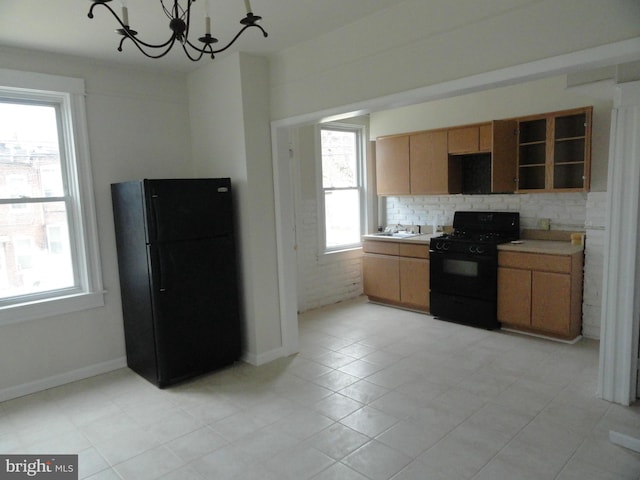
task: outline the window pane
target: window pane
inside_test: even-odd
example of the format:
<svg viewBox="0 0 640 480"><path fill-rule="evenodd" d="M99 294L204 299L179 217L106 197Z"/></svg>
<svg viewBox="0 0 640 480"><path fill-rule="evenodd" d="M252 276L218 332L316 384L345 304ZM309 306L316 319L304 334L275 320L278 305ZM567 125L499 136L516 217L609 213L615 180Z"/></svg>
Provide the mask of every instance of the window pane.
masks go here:
<svg viewBox="0 0 640 480"><path fill-rule="evenodd" d="M342 245L352 245L360 242L360 210L359 189L350 189L348 190L325 190L326 247L331 248Z"/></svg>
<svg viewBox="0 0 640 480"><path fill-rule="evenodd" d="M7 103L0 102L0 198L63 196L62 169L61 171L56 110L55 106Z"/></svg>
<svg viewBox="0 0 640 480"><path fill-rule="evenodd" d="M321 129L322 158L323 188L333 188L356 187L358 184L358 176L357 163L358 159L357 138L357 133L351 131L329 130Z"/></svg>
<svg viewBox="0 0 640 480"><path fill-rule="evenodd" d="M28 203L29 208L15 209L10 205L0 205L0 262L4 262L0 267L0 300L10 297L60 289L74 286L74 278L72 269L71 252L67 221L67 214L64 202L54 202L50 203Z"/></svg>

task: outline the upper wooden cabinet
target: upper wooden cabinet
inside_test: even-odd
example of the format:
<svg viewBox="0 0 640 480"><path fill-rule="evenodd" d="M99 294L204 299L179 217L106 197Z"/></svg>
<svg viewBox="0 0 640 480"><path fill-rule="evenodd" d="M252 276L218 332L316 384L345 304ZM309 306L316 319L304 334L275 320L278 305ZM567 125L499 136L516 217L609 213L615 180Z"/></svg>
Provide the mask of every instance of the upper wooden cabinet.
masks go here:
<svg viewBox="0 0 640 480"><path fill-rule="evenodd" d="M492 147L493 129L493 124L491 123L479 125L479 152L486 152L491 151Z"/></svg>
<svg viewBox="0 0 640 480"><path fill-rule="evenodd" d="M447 130L434 130L405 135L398 135L378 137L376 143L376 182L378 195L417 195L459 193L459 181L455 177L454 170L449 168L449 158L447 152Z"/></svg>
<svg viewBox="0 0 640 480"><path fill-rule="evenodd" d="M409 138L410 177L411 183L410 193L415 195L428 194L438 194L459 193L458 181L454 178L455 174L449 167L449 158L447 152L447 130L435 130L411 134Z"/></svg>
<svg viewBox="0 0 640 480"><path fill-rule="evenodd" d="M449 129L448 134L449 171L451 179L459 179L460 187L450 189L465 193L513 193L516 188L516 159L517 139L516 134L517 124L516 120L497 120L490 123L459 128Z"/></svg>
<svg viewBox="0 0 640 480"><path fill-rule="evenodd" d="M382 195L417 195L471 193L526 193L556 191L588 191L590 184L591 133L592 106L583 108L442 129L379 137L376 143L376 160L377 194Z"/></svg>
<svg viewBox="0 0 640 480"><path fill-rule="evenodd" d="M511 193L515 191L517 187L517 167L515 155L517 148L517 138L516 134L517 124L516 120L496 120L490 125L491 141L491 160L492 164L491 193Z"/></svg>
<svg viewBox="0 0 640 480"><path fill-rule="evenodd" d="M379 137L376 142L376 183L378 195L407 195L411 193L410 184L409 147L409 135L395 135L397 136Z"/></svg>
<svg viewBox="0 0 640 480"><path fill-rule="evenodd" d="M450 128L447 130L448 138L448 153L454 155L463 154L486 153L491 152L493 143L493 122L481 124Z"/></svg>
<svg viewBox="0 0 640 480"><path fill-rule="evenodd" d="M583 108L542 114L518 119L518 192L557 191L588 191L590 186L591 130L592 106Z"/></svg>
<svg viewBox="0 0 640 480"><path fill-rule="evenodd" d="M473 126L468 126L452 128L448 129L447 133L448 137L448 154L461 154L476 153L480 151L479 146L479 126L475 125Z"/></svg>

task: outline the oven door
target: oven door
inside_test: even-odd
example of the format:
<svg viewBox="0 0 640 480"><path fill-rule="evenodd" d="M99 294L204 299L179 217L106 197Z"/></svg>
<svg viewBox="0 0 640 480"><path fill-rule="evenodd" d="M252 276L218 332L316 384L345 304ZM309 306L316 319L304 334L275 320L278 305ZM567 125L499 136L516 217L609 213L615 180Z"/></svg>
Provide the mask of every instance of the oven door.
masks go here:
<svg viewBox="0 0 640 480"><path fill-rule="evenodd" d="M493 255L481 255L462 253L455 253L430 250L430 290L437 293L491 300L495 301L497 294L497 257Z"/></svg>

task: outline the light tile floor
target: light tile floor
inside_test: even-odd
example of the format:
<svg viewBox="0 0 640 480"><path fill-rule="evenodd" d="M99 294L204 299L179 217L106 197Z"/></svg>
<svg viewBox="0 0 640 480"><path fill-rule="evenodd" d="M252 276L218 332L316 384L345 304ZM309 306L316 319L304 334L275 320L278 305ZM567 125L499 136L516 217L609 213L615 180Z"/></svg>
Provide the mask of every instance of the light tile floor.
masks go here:
<svg viewBox="0 0 640 480"><path fill-rule="evenodd" d="M170 389L159 390L130 371L124 369L0 404L0 451L6 453L79 453L81 479L214 479L368 480L550 479L567 480L640 479L640 455L608 442L609 429L640 437L640 407L626 408L597 399L598 342L584 340L573 346L504 332L490 332L440 321L424 315L378 306L358 299L300 315L300 354L259 367L240 364Z"/></svg>

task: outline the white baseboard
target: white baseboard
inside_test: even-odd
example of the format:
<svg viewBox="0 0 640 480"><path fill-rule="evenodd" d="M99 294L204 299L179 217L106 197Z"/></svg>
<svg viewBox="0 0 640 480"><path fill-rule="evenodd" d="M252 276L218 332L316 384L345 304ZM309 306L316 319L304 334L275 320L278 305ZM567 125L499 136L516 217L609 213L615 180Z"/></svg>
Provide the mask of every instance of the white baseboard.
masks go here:
<svg viewBox="0 0 640 480"><path fill-rule="evenodd" d="M66 384L126 367L126 356L112 360L92 365L42 379L2 389L0 389L0 402L35 393Z"/></svg>
<svg viewBox="0 0 640 480"><path fill-rule="evenodd" d="M270 362L277 359L285 356L285 352L283 347L278 348L258 355L250 352L243 352L241 359L245 362L255 366L259 366Z"/></svg>
<svg viewBox="0 0 640 480"><path fill-rule="evenodd" d="M619 432L614 431L610 431L610 442L614 444L618 445L636 452L640 453L640 439L635 437L630 436Z"/></svg>
<svg viewBox="0 0 640 480"><path fill-rule="evenodd" d="M534 337L567 344L574 344L580 341L583 337L581 334L574 339L570 340L566 340L544 335L525 331L521 330L506 328L501 328L501 330L508 332Z"/></svg>

